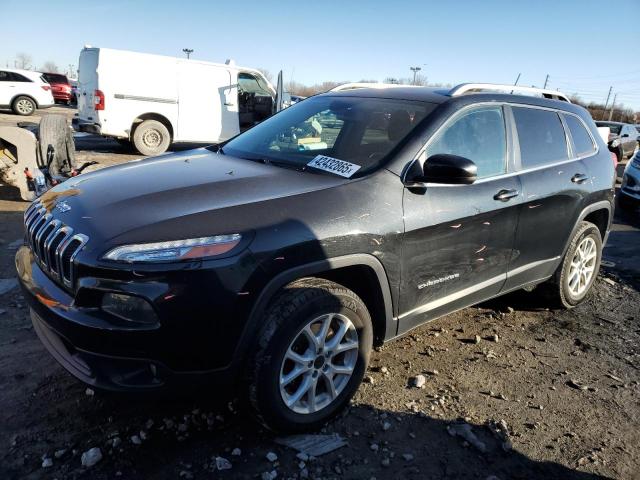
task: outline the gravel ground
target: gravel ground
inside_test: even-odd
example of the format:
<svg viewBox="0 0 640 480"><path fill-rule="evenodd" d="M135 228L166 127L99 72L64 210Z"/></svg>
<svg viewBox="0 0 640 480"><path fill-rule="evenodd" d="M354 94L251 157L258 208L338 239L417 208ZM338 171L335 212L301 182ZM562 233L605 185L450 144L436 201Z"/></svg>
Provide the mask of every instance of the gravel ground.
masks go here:
<svg viewBox="0 0 640 480"><path fill-rule="evenodd" d="M22 237L21 216L26 204L17 200L13 189L0 187L0 446L0 479L78 478L89 479L206 478L267 478L438 479L555 479L640 478L640 249L640 220L637 212L617 218L605 255L606 264L587 301L571 311L553 311L534 293L519 292L441 318L374 352L368 376L346 412L319 433L336 433L346 440L346 446L318 458L307 458L275 442L275 437L252 422L246 409L221 388L217 392L157 397L100 394L87 389L53 361L33 332L23 297L13 286L15 242ZM78 137L77 142L81 161L95 160L104 165L139 158L124 151L117 143L93 137ZM16 117L0 112L0 123L16 123ZM56 107L48 112L73 115L73 109ZM91 467L82 465L98 458L93 449L100 449L101 459Z"/></svg>

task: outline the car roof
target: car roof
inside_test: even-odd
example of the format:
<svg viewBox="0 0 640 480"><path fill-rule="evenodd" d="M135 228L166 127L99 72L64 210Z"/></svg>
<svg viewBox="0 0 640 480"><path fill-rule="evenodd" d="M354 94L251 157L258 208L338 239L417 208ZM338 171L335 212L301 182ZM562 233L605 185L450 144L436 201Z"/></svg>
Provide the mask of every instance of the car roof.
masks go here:
<svg viewBox="0 0 640 480"><path fill-rule="evenodd" d="M8 72L12 72L21 74L29 78L34 79L39 79L42 74L42 72L30 70L11 68L0 68L0 70Z"/></svg>
<svg viewBox="0 0 640 480"><path fill-rule="evenodd" d="M338 91L331 91L321 94L321 96L352 97L375 98L406 100L419 101L433 103L443 103L452 97L445 96L448 91L439 88L408 86L406 87L380 88L360 88Z"/></svg>
<svg viewBox="0 0 640 480"><path fill-rule="evenodd" d="M464 104L484 102L502 102L507 103L538 106L558 109L574 113L584 113L584 109L579 105L555 99L527 95L513 94L505 92L470 92L459 95L451 95L451 89L440 87L425 87L415 86L395 87L391 88L363 88L340 91L330 91L319 95L320 96L378 98L417 101L438 104L442 104L449 101L458 101Z"/></svg>

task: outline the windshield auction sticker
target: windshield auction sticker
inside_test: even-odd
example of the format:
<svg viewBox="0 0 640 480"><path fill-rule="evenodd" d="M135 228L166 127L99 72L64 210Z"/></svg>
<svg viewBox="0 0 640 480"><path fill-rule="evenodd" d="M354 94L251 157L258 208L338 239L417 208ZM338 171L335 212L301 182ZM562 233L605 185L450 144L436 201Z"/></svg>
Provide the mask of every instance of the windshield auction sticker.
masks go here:
<svg viewBox="0 0 640 480"><path fill-rule="evenodd" d="M339 175L346 178L350 178L355 172L361 168L361 166L356 164L323 155L318 155L306 165L325 171Z"/></svg>

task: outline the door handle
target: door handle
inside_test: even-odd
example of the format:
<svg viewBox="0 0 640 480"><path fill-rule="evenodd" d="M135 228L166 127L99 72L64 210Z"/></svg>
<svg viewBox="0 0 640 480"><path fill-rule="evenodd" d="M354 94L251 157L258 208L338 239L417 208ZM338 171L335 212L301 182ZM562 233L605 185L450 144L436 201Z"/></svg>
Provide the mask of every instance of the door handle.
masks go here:
<svg viewBox="0 0 640 480"><path fill-rule="evenodd" d="M508 189L503 189L498 192L498 193L493 196L494 200L498 200L504 202L508 201L512 198L517 197L519 194L518 190L512 189L506 190Z"/></svg>
<svg viewBox="0 0 640 480"><path fill-rule="evenodd" d="M230 102L226 102L225 101L224 106L235 106L235 103Z"/></svg>
<svg viewBox="0 0 640 480"><path fill-rule="evenodd" d="M587 175L579 173L576 173L571 179L572 182L574 183L581 184L587 181L589 177Z"/></svg>

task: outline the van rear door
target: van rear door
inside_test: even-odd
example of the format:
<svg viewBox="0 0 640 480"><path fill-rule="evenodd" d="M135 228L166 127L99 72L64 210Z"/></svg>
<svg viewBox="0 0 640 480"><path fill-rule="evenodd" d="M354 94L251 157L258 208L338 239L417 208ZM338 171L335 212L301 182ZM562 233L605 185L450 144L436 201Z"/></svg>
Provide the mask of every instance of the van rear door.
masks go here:
<svg viewBox="0 0 640 480"><path fill-rule="evenodd" d="M97 121L95 107L94 93L98 86L98 73L99 49L95 48L85 49L81 51L79 59L79 71L77 93L77 105L79 119L90 121Z"/></svg>
<svg viewBox="0 0 640 480"><path fill-rule="evenodd" d="M226 140L238 134L239 127L237 91L237 79L232 78L236 73L221 66L203 64L190 61L179 62L179 112L177 140L182 141L205 142L217 142Z"/></svg>

